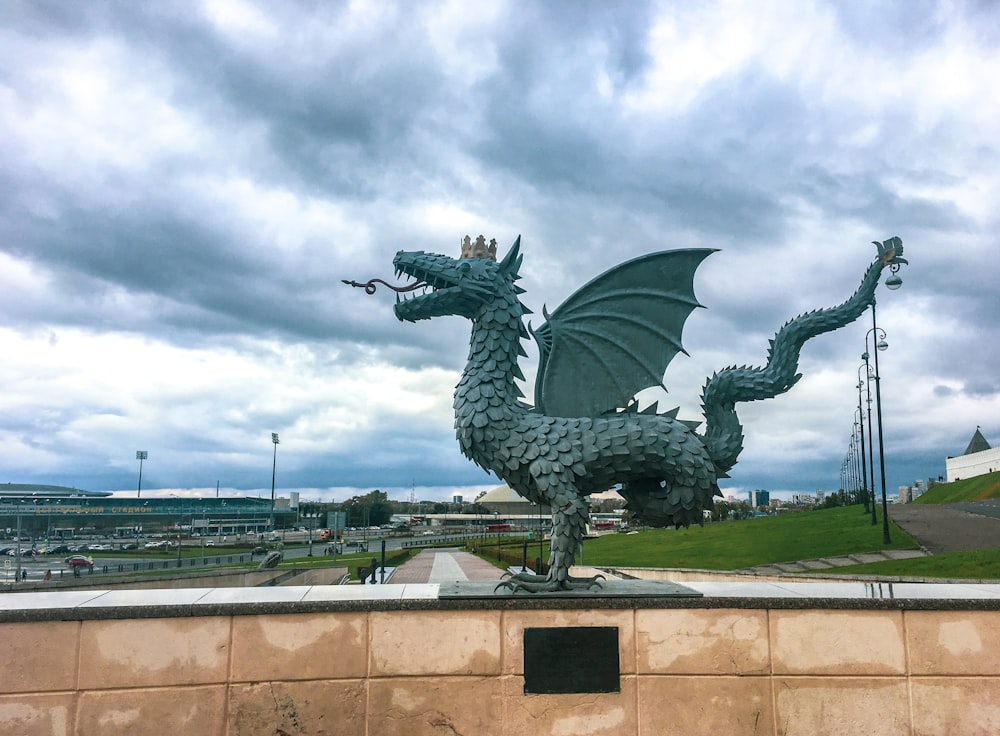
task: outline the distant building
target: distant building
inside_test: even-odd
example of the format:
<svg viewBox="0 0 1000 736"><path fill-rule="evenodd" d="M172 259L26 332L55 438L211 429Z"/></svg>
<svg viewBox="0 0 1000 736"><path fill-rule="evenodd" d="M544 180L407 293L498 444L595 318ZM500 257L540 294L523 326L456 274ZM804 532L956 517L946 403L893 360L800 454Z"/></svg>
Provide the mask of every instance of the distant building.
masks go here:
<svg viewBox="0 0 1000 736"><path fill-rule="evenodd" d="M753 490L748 492L750 504L752 508L757 508L762 506L767 507L770 503L770 493L766 490Z"/></svg>
<svg viewBox="0 0 1000 736"><path fill-rule="evenodd" d="M931 488L944 481L940 476L938 479L916 480L911 486L898 486L898 494L895 503L908 503L914 501L924 494Z"/></svg>
<svg viewBox="0 0 1000 736"><path fill-rule="evenodd" d="M528 515L541 515L547 517L551 515L551 510L548 505L539 506L520 496L507 485L503 484L494 488L481 497L478 502L492 512L500 516L517 515L521 516Z"/></svg>
<svg viewBox="0 0 1000 736"><path fill-rule="evenodd" d="M298 511L288 498L276 498L272 507L270 499L245 497L216 498L141 497L102 491L87 491L59 486L5 483L0 485L0 529L9 529L20 526L25 533L55 539L71 539L83 534L107 533L122 537L133 537L140 534L161 533L165 530L197 532L204 535L259 534L271 529L271 516L275 519L275 530L295 526Z"/></svg>
<svg viewBox="0 0 1000 736"><path fill-rule="evenodd" d="M1000 470L1000 448L992 448L981 432L978 426L964 453L956 457L947 457L946 462L947 481L952 482L982 475Z"/></svg>

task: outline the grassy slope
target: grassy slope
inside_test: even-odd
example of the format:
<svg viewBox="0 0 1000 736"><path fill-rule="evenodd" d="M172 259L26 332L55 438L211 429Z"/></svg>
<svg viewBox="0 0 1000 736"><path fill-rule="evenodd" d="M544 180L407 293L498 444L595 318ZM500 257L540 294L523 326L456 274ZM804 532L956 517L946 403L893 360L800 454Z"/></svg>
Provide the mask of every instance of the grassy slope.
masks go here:
<svg viewBox="0 0 1000 736"><path fill-rule="evenodd" d="M736 522L723 522L682 530L652 530L630 535L620 534L603 536L586 542L584 551L586 565L625 566L730 570L765 564L873 551L884 549L881 524L872 527L869 516L863 514L860 506L802 512L792 512L781 516L757 518ZM916 548L918 544L898 527L890 523L892 542L887 548L899 549Z"/></svg>
<svg viewBox="0 0 1000 736"><path fill-rule="evenodd" d="M1000 497L1000 471L988 474L936 486L918 498L914 503L923 504L937 504L979 500Z"/></svg>

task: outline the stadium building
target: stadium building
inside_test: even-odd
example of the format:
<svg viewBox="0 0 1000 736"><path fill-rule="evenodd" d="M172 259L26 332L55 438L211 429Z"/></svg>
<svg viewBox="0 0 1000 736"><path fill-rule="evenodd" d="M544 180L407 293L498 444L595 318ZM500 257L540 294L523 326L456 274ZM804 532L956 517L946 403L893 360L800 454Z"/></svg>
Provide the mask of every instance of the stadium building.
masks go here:
<svg viewBox="0 0 1000 736"><path fill-rule="evenodd" d="M67 539L95 536L137 537L178 531L203 535L259 535L271 530L272 505L270 498L232 497L224 498L126 498L110 492L96 492L58 486L14 484L0 484L0 532L9 537L20 533L34 538ZM298 514L297 493L290 498L275 499L273 513L275 530L294 527Z"/></svg>

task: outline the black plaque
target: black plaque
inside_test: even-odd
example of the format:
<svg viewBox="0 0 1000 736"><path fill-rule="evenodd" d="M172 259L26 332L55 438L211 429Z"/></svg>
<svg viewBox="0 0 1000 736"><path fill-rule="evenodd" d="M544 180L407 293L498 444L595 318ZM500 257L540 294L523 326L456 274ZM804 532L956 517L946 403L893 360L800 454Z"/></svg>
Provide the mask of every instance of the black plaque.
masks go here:
<svg viewBox="0 0 1000 736"><path fill-rule="evenodd" d="M524 633L524 693L529 694L599 693L620 692L620 665L617 627L564 627L560 628L525 628Z"/></svg>

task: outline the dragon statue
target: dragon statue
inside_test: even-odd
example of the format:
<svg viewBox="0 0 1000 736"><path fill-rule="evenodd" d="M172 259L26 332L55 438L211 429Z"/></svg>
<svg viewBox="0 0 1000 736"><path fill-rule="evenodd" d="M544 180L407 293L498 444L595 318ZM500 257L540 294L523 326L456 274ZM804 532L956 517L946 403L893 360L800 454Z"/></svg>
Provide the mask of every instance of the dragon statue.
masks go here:
<svg viewBox="0 0 1000 736"><path fill-rule="evenodd" d="M468 361L454 394L455 429L462 452L475 463L494 474L524 498L552 508L552 529L548 575L521 574L500 583L515 591L543 592L588 587L597 579L569 576L589 521L587 496L616 487L635 516L656 526L700 524L719 491L718 482L735 464L742 449L743 433L735 411L736 403L771 398L789 390L801 376L796 373L800 350L808 339L854 322L872 303L882 269L906 263L898 236L877 244L879 256L868 268L857 291L840 306L808 312L787 322L772 339L766 367L728 367L709 378L702 391L705 433L695 431L700 424L677 419L677 409L659 414L655 405L639 412L633 398L640 390L661 384L666 366L682 348L681 333L684 322L697 306L692 280L699 265L714 250L692 249L658 252L627 261L586 284L550 315L544 308L545 323L535 330L523 323L529 311L519 300L520 236L500 262L496 258L496 241L465 238L460 259L423 252L398 252L394 259L395 270L416 280L407 287L394 287L377 278L365 284L344 280L373 293L375 280L397 291L396 317L412 322L444 315L461 315L473 323ZM524 402L516 381L525 379L518 365L530 329L540 352L533 407Z"/></svg>

